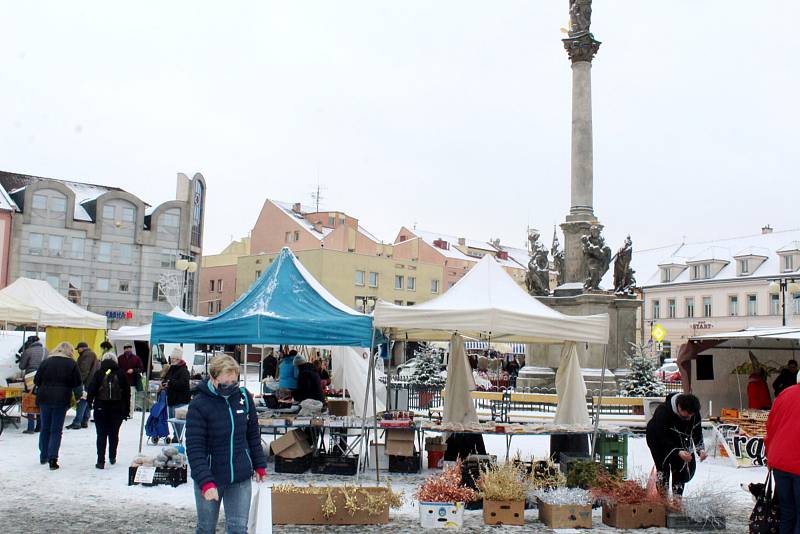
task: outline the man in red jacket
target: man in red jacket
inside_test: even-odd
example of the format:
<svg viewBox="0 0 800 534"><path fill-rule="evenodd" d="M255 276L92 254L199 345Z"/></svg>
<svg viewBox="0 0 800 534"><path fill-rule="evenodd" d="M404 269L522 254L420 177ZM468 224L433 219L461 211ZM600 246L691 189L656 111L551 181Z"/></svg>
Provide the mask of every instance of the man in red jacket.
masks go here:
<svg viewBox="0 0 800 534"><path fill-rule="evenodd" d="M781 513L780 534L797 534L800 530L800 455L796 449L800 440L800 385L787 387L776 399L768 418L765 445L768 464L774 475Z"/></svg>

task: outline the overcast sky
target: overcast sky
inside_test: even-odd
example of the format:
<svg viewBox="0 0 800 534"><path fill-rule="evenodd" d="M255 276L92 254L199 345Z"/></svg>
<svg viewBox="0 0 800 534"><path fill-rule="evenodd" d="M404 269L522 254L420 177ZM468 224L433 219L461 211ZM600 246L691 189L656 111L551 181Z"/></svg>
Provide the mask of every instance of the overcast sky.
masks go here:
<svg viewBox="0 0 800 534"><path fill-rule="evenodd" d="M204 251L214 253L249 231L265 198L307 203L318 179L324 187L323 208L346 211L383 240L391 241L403 224L478 239L500 238L505 243L524 247L526 226L539 227L549 243L553 225L562 222L569 208L571 71L559 29L568 23L568 0L482 2L461 0L225 2L25 2L6 0L0 4L0 170L119 186L154 204L173 198L176 172L202 172L209 184ZM768 222L777 229L798 228L799 71L795 28L800 20L800 1L598 0L593 5L592 33L603 43L593 65L595 208L613 250L629 231L638 248L755 233Z"/></svg>

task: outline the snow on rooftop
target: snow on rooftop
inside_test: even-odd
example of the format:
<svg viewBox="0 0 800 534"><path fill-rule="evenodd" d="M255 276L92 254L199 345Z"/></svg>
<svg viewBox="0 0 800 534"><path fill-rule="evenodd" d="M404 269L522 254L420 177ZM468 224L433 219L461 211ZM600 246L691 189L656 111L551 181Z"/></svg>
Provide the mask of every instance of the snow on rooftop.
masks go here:
<svg viewBox="0 0 800 534"><path fill-rule="evenodd" d="M314 212L314 208L307 206L300 205L300 215L293 210L294 205L290 203L278 201L269 198L268 201L275 205L316 238L321 240L333 231L332 229L323 227L320 231L316 230L313 224L304 217L302 214Z"/></svg>
<svg viewBox="0 0 800 534"><path fill-rule="evenodd" d="M16 204L11 198L8 192L0 184L0 210L14 211L18 211L18 207Z"/></svg>

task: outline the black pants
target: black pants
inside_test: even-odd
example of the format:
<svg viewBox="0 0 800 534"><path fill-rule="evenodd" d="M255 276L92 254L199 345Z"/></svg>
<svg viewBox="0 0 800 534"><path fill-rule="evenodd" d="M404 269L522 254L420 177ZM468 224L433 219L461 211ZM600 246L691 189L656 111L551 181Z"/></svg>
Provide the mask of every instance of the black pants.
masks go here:
<svg viewBox="0 0 800 534"><path fill-rule="evenodd" d="M116 459L119 440L119 431L125 415L102 407L96 407L94 415L95 425L97 436L97 443L96 441L98 463L105 463L106 444L108 444L109 459Z"/></svg>
<svg viewBox="0 0 800 534"><path fill-rule="evenodd" d="M656 468L658 476L659 486L665 493L671 478L671 484L673 495L682 496L685 485L693 478L696 468L696 461L693 456L691 462L685 462L676 454L672 454L668 459L660 463L656 459Z"/></svg>

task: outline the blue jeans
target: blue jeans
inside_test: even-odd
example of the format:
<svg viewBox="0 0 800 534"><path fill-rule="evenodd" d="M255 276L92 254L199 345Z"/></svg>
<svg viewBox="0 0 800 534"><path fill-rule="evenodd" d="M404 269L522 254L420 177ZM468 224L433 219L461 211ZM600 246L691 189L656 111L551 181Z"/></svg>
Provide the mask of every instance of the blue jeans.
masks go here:
<svg viewBox="0 0 800 534"><path fill-rule="evenodd" d="M90 418L91 410L86 399L79 399L76 409L76 414L74 419L72 422L73 425L80 425L87 424Z"/></svg>
<svg viewBox="0 0 800 534"><path fill-rule="evenodd" d="M36 427L38 427L40 422L39 415L33 414L26 415L27 423L27 430L32 432L36 431Z"/></svg>
<svg viewBox="0 0 800 534"><path fill-rule="evenodd" d="M780 534L800 534L800 475L793 474L775 469L772 470L775 482L775 490L778 496L781 514L780 527Z"/></svg>
<svg viewBox="0 0 800 534"><path fill-rule="evenodd" d="M171 423L173 430L173 438L177 440L179 438L183 439L183 430L185 426L185 423ZM181 408L188 406L187 404L180 404L182 405L168 406L168 417L174 419L175 415L176 409Z"/></svg>
<svg viewBox="0 0 800 534"><path fill-rule="evenodd" d="M194 488L198 519L197 523L196 534L215 534L220 508L220 504L224 505L226 534L247 534L247 529L250 509L252 488L250 479L242 482L230 485L223 488L217 488L221 501L207 501L202 494L199 486L195 481Z"/></svg>
<svg viewBox="0 0 800 534"><path fill-rule="evenodd" d="M60 405L42 404L40 407L41 427L39 439L40 461L57 460L60 447L64 423L68 405Z"/></svg>

